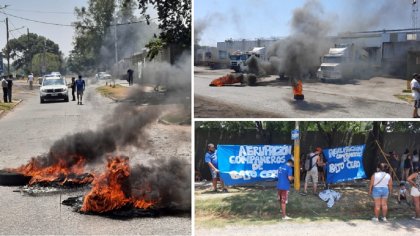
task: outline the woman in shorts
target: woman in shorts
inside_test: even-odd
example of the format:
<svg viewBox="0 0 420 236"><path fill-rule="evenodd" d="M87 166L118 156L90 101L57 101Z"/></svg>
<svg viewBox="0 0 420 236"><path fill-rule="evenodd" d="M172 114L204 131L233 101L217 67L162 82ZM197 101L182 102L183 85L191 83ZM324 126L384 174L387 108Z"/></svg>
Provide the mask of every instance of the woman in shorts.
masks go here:
<svg viewBox="0 0 420 236"><path fill-rule="evenodd" d="M415 207L415 211L416 215L413 217L412 218L420 221L420 177L419 168L416 168L415 172L408 177L407 180L412 186L410 193L410 194L413 198L413 200Z"/></svg>
<svg viewBox="0 0 420 236"><path fill-rule="evenodd" d="M378 166L378 171L372 175L370 182L369 191L369 195L372 195L374 202L374 214L375 216L371 219L376 222L380 221L379 220L379 214L382 209L382 221L387 222L387 218L386 217L388 209L387 202L388 197L391 192L392 194L392 180L391 176L387 173L389 168L387 164L381 162Z"/></svg>

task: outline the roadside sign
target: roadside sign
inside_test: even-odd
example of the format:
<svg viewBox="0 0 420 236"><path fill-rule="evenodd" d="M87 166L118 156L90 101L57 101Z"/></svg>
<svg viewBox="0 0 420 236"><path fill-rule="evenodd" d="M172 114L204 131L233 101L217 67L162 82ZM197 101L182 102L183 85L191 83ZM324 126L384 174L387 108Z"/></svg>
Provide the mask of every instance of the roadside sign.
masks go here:
<svg viewBox="0 0 420 236"><path fill-rule="evenodd" d="M296 140L299 139L299 130L295 129L296 130L292 130L291 133L291 138L292 140Z"/></svg>

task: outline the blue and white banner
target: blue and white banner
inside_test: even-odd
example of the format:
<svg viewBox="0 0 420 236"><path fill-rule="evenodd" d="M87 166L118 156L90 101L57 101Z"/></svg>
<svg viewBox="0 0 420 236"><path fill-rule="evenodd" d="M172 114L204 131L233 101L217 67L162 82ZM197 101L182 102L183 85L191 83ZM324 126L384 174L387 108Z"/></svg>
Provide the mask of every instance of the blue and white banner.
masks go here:
<svg viewBox="0 0 420 236"><path fill-rule="evenodd" d="M327 160L327 169L326 167L327 175L327 183L334 183L343 182L356 179L366 178L365 171L363 165L363 156L365 145L360 145L354 146L341 147L329 149L324 149L323 152L324 156Z"/></svg>
<svg viewBox="0 0 420 236"><path fill-rule="evenodd" d="M220 176L226 185L237 185L267 180L273 180L277 178L277 173L279 166L291 158L291 145L217 145L218 170L220 170Z"/></svg>

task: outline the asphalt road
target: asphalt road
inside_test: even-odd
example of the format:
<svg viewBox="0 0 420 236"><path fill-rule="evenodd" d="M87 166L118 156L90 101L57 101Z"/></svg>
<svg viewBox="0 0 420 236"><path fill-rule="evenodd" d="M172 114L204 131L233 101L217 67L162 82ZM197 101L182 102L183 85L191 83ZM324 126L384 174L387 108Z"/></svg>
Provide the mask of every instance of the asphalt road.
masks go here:
<svg viewBox="0 0 420 236"><path fill-rule="evenodd" d="M40 104L38 90L28 91L26 85L17 85L15 98L24 100L14 110L0 118L0 169L8 167L16 167L27 162L32 157L46 152L54 141L66 135L85 130L99 128L103 117L110 113L118 104L97 94L94 89L98 84L88 85L85 95L84 105L80 106L73 102L57 102ZM0 186L1 205L0 216L0 230L1 234L122 234L128 234L191 235L191 219L190 215L170 216L164 216L156 218L136 218L128 220L117 220L91 215L83 215L73 212L70 208L60 204L60 201L70 196L77 196L83 192L64 192L60 194L51 194L34 196L22 195L13 191L17 187L6 187ZM148 140L152 147L146 150L138 150L134 148L120 151L132 157L131 161L140 161L144 163L158 156L168 156L168 153L175 154L179 157L190 159L191 142L190 137L191 126L167 126L157 123L152 126Z"/></svg>
<svg viewBox="0 0 420 236"><path fill-rule="evenodd" d="M227 74L231 70L210 70L200 67L195 67L194 72L194 93L199 102L199 106L205 107L205 101L211 101L217 104L221 111L217 116L213 110L211 114L207 115L205 109L200 109L200 107L196 110L195 117L239 117L229 115L230 113L223 112L223 106L233 107L247 111L249 111L242 114L268 113L271 118L274 113L277 117L298 118L410 118L412 113L412 105L405 102L394 97L394 94L400 94L406 85L405 81L399 79L376 77L368 80L354 81L342 84L335 84L316 82L305 82L303 86L303 92L305 97L305 101L295 101L293 98L292 88L287 81L278 81L275 76L265 78L260 81L258 86L253 87L236 85L221 87L210 87L209 83L214 79ZM253 118L251 117L240 117L243 118Z"/></svg>

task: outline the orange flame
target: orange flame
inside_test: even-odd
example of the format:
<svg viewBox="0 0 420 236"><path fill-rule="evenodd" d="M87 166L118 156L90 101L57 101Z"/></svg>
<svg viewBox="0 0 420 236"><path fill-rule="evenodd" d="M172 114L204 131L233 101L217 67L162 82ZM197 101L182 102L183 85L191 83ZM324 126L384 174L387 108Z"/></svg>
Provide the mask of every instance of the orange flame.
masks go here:
<svg viewBox="0 0 420 236"><path fill-rule="evenodd" d="M101 213L122 208L128 204L132 204L134 207L146 209L154 205L157 201L151 201L143 199L136 199L131 196L131 187L129 183L130 170L128 157L114 157L108 160L106 171L94 180L92 190L85 196L82 207L80 211L85 212L96 212Z"/></svg>
<svg viewBox="0 0 420 236"><path fill-rule="evenodd" d="M87 175L82 178L76 178L84 173L84 169L86 161L85 157L79 156L75 156L71 159L73 164L70 164L63 159L64 158L58 160L57 163L47 166L43 166L38 159L33 158L25 165L23 165L15 169L9 169L12 171L23 174L23 175L32 177L28 185L33 185L37 183L46 182L58 182L58 184L62 185L66 183L72 182L80 184L84 184L89 183L93 181L93 176Z"/></svg>
<svg viewBox="0 0 420 236"><path fill-rule="evenodd" d="M215 79L211 82L209 86L213 86L220 87L222 86L231 84L240 83L241 81L240 77L236 77L236 79L233 75L229 74L224 76L223 76L219 78Z"/></svg>

